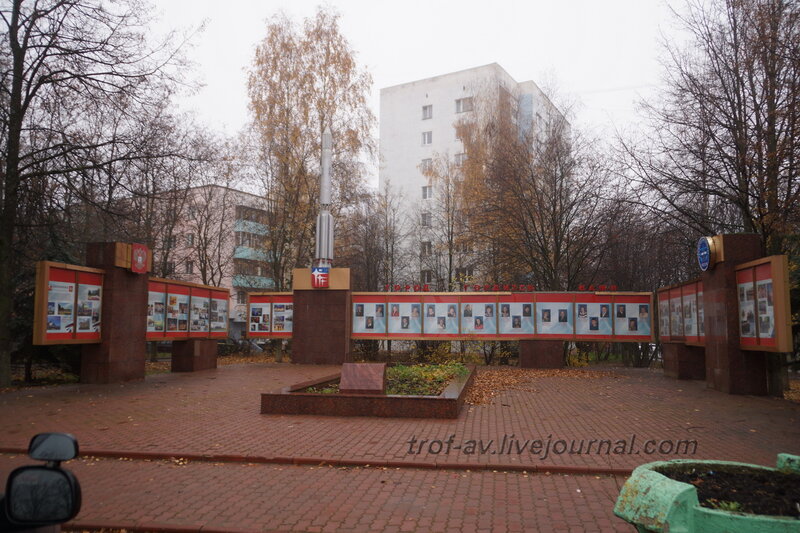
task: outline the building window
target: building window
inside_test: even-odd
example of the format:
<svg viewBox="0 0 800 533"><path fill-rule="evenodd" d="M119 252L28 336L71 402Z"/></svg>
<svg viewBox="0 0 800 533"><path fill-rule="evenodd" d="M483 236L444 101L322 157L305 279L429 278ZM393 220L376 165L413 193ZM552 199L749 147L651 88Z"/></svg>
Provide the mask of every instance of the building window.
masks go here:
<svg viewBox="0 0 800 533"><path fill-rule="evenodd" d="M422 119L424 120L431 119L432 117L432 105L424 105L426 106L422 106Z"/></svg>
<svg viewBox="0 0 800 533"><path fill-rule="evenodd" d="M247 299L246 298L246 292L244 291L238 291L237 294L237 304L246 304Z"/></svg>
<svg viewBox="0 0 800 533"><path fill-rule="evenodd" d="M461 280L465 280L473 277L474 273L473 267L465 267L463 268L456 268L455 274L457 279Z"/></svg>
<svg viewBox="0 0 800 533"><path fill-rule="evenodd" d="M194 245L194 239L195 237L193 233L188 233L186 236L186 246L189 247Z"/></svg>
<svg viewBox="0 0 800 533"><path fill-rule="evenodd" d="M456 107L456 113L461 113L471 111L473 110L473 97L467 97L465 98L460 98L455 101Z"/></svg>
<svg viewBox="0 0 800 533"><path fill-rule="evenodd" d="M187 261L185 265L185 273L188 274L193 274L193 261Z"/></svg>
<svg viewBox="0 0 800 533"><path fill-rule="evenodd" d="M420 166L420 169L422 173L426 173L431 172L433 167L432 160L431 158L422 159Z"/></svg>
<svg viewBox="0 0 800 533"><path fill-rule="evenodd" d="M431 225L431 213L427 212L421 214L421 225L424 227L430 227Z"/></svg>
<svg viewBox="0 0 800 533"><path fill-rule="evenodd" d="M433 271L429 270L422 270L420 274L420 278L422 283L432 283L433 281Z"/></svg>
<svg viewBox="0 0 800 533"><path fill-rule="evenodd" d="M457 167L461 167L464 163L466 161L467 157L466 153L458 153L460 154L455 154L454 158L454 162Z"/></svg>
<svg viewBox="0 0 800 533"><path fill-rule="evenodd" d="M242 205L236 205L235 212L236 219L250 221L262 224L266 224L267 220L267 212L264 210Z"/></svg>
<svg viewBox="0 0 800 533"><path fill-rule="evenodd" d="M169 261L165 263L165 273L166 275L170 275L175 273L175 263L171 261Z"/></svg>
<svg viewBox="0 0 800 533"><path fill-rule="evenodd" d="M427 131L422 133L422 144L424 145L428 145L432 144L432 131Z"/></svg>
<svg viewBox="0 0 800 533"><path fill-rule="evenodd" d="M258 248L260 243L260 236L256 234L247 232L235 232L235 238L236 246L241 246L253 248Z"/></svg>
<svg viewBox="0 0 800 533"><path fill-rule="evenodd" d="M164 248L168 250L175 248L176 244L176 237L173 235L171 235L167 237L166 236L164 244Z"/></svg>
<svg viewBox="0 0 800 533"><path fill-rule="evenodd" d="M433 197L433 187L429 185L422 187L422 198L424 199L428 199Z"/></svg>
<svg viewBox="0 0 800 533"><path fill-rule="evenodd" d="M432 243L429 241L422 241L421 244L421 255L424 256L428 256L432 254Z"/></svg>

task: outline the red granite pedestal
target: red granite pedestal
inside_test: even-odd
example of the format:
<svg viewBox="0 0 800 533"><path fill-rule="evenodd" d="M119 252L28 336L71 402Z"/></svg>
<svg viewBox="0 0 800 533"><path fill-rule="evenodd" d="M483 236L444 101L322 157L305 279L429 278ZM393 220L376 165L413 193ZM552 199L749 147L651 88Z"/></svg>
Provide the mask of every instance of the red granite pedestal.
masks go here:
<svg viewBox="0 0 800 533"><path fill-rule="evenodd" d="M519 368L526 368L551 369L564 367L564 341L523 340L519 342Z"/></svg>
<svg viewBox="0 0 800 533"><path fill-rule="evenodd" d="M340 385L340 393L345 394L384 394L386 385L386 363L344 363L342 367Z"/></svg>
<svg viewBox="0 0 800 533"><path fill-rule="evenodd" d="M330 288L320 289L311 288L311 278L310 269L294 269L293 298L294 308L291 359L292 363L309 364L342 364L351 360L351 310L350 269L330 269Z"/></svg>
<svg viewBox="0 0 800 533"><path fill-rule="evenodd" d="M695 346L688 346L677 343L663 343L662 346L664 366L664 372L667 376L678 379L691 380L701 380L705 379L705 351L703 347Z"/></svg>
<svg viewBox="0 0 800 533"><path fill-rule="evenodd" d="M183 341L172 341L171 372L190 372L204 370L217 369L217 340L213 339L191 339Z"/></svg>
<svg viewBox="0 0 800 533"><path fill-rule="evenodd" d="M82 346L81 366L81 382L102 384L144 379L145 373L146 349L145 345L147 300L148 296L148 276L144 274L137 274L116 265L118 243L89 243L87 247L87 266L105 269L102 302L102 335L100 344L88 344Z"/></svg>
<svg viewBox="0 0 800 533"><path fill-rule="evenodd" d="M735 266L762 257L760 236L753 234L733 234L714 237L721 240L723 259L703 274L705 322L705 354L706 380L709 387L721 391L732 394L766 395L768 391L767 380L767 360L766 353L739 349L738 299Z"/></svg>

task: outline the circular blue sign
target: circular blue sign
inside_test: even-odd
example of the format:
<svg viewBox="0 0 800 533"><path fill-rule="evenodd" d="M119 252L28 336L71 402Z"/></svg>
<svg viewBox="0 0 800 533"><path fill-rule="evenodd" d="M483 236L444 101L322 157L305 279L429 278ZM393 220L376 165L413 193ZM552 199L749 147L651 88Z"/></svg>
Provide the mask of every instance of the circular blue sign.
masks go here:
<svg viewBox="0 0 800 533"><path fill-rule="evenodd" d="M702 271L707 271L711 263L711 249L707 237L703 237L698 240L697 246L697 258L699 266Z"/></svg>

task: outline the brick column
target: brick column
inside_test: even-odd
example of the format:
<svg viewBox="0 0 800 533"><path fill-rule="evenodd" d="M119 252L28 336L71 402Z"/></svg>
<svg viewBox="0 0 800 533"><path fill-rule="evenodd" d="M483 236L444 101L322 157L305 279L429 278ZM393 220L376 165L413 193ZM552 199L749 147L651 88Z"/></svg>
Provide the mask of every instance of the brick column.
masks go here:
<svg viewBox="0 0 800 533"><path fill-rule="evenodd" d="M171 372L190 372L213 369L217 369L217 349L218 341L215 339L191 339L182 341L172 341Z"/></svg>
<svg viewBox="0 0 800 533"><path fill-rule="evenodd" d="M735 266L762 257L760 236L753 234L734 234L717 236L721 241L723 259L703 274L704 303L706 343L705 352L706 380L709 387L726 393L763 395L767 395L767 359L763 352L746 351L739 348L739 331L737 286L735 274Z"/></svg>
<svg viewBox="0 0 800 533"><path fill-rule="evenodd" d="M705 379L706 375L705 370L705 352L704 348L696 346L689 346L679 343L662 343L664 367L664 372L667 376L678 379L691 380L700 380Z"/></svg>
<svg viewBox="0 0 800 533"><path fill-rule="evenodd" d="M564 368L564 341L535 340L521 340L519 343L519 368L536 368L541 369Z"/></svg>
<svg viewBox="0 0 800 533"><path fill-rule="evenodd" d="M312 364L342 364L351 360L351 306L350 269L330 269L330 289L314 289L310 287L311 274L309 269L294 269L293 298L294 309L291 354L291 363Z"/></svg>
<svg viewBox="0 0 800 533"><path fill-rule="evenodd" d="M134 273L125 268L116 265L117 253L119 243L88 243L87 248L87 266L105 269L102 299L102 310L101 343L82 345L80 382L105 384L144 379L145 373L146 345L145 346L147 301L148 295L148 275Z"/></svg>

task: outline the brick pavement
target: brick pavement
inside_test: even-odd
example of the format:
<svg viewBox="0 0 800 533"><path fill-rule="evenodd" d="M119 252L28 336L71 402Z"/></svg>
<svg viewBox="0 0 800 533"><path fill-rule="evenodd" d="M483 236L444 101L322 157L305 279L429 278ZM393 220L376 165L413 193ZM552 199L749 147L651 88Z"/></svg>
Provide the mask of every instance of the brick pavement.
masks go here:
<svg viewBox="0 0 800 533"><path fill-rule="evenodd" d="M458 420L355 418L259 414L259 393L334 372L337 367L274 365L227 366L193 374L165 374L148 377L144 382L110 386L78 385L0 393L0 450L24 449L31 435L43 431L64 431L76 434L84 451L101 452L220 457L238 456L252 460L318 462L323 460L373 464L480 465L528 468L631 469L645 461L681 457L673 454L550 454L545 458L533 453L498 453L504 434L522 443L529 439L575 440L576 444L582 439L628 439L635 434L637 446L648 440L697 440L697 457L772 464L778 452L800 453L800 405L783 400L745 396L732 396L706 389L702 382L676 381L648 369L616 370L619 377L594 379L552 378L538 379L523 389L504 392L490 405L466 406ZM453 450L448 454L423 447L422 453L409 455L409 439L444 440L455 434L454 443L471 440L494 441L486 454Z"/></svg>
<svg viewBox="0 0 800 533"><path fill-rule="evenodd" d="M264 364L221 367L214 371L150 376L143 382L120 385L76 385L0 393L0 450L24 449L34 432L65 431L77 435L83 454L148 457L205 457L225 462L223 466L197 462L179 471L145 462L107 461L115 468L98 477L106 463L76 467L79 477L99 486L97 495L137 494L139 473L153 470L155 491L151 496L157 504L172 502L169 510L147 517L129 517L137 523L163 523L173 511L185 527L308 530L318 526L298 520L290 524L284 515L253 514L234 502L242 498L259 508L289 483L285 480L262 490L235 472L261 472L264 479L284 479L275 472L292 472L294 501L280 500L290 515L326 516L335 529L381 529L373 524L352 523L357 513L368 512L363 494L386 514L405 517L399 527L428 529L419 506L409 505L410 493L380 501L383 487L375 472L387 472L416 488L430 480L438 488L458 472L473 471L455 487L482 505L501 504L488 520L480 513L469 524L482 529L489 522L518 523L517 498L498 479L513 480L524 494L558 494L549 501L526 499L518 508L537 512L525 520L555 520L556 524L584 530L588 519L600 530L621 526L610 514L618 479L601 476L555 476L510 474L498 478L491 469L591 472L627 471L646 461L682 457L675 454L550 454L545 460L533 453L496 453L505 434L521 443L528 439L628 439L635 434L639 447L646 439L695 439L698 457L773 464L778 452L800 453L800 405L777 399L727 395L706 389L704 383L676 381L645 369L614 369L618 376L593 379L545 378L499 395L492 405L466 407L458 420L395 419L260 415L259 393L334 372L337 367ZM487 453L444 452L408 454L409 439L444 440L454 434L454 444L473 440L494 441ZM127 514L124 495L101 508L88 501L82 519L110 520ZM400 470L332 469L323 482L318 478L321 471L310 466L288 466L292 462L312 464L324 461L387 467L406 466ZM316 493L347 498L348 513L327 513L316 499ZM418 500L449 508L457 500L451 493L431 489ZM185 475L187 487L198 485L198 499L173 490L166 480ZM580 502L567 498L580 481L594 498ZM179 512L189 501L207 511L189 518ZM443 529L465 526L449 516L436 524ZM245 468L231 460L284 463ZM462 470L418 470L419 465L458 468ZM0 454L0 468L16 460ZM130 508L148 509L145 501ZM253 517L238 525L240 516ZM124 476L118 469L134 469ZM306 514L303 504L314 507ZM233 515L226 506L238 509Z"/></svg>
<svg viewBox="0 0 800 533"><path fill-rule="evenodd" d="M623 479L606 476L551 475L501 471L453 471L407 468L377 468L188 462L185 466L168 461L90 459L75 460L63 465L77 475L83 489L83 510L69 527L77 530L108 528L173 531L415 531L492 532L544 531L563 532L606 531L630 531L630 526L612 515L612 509ZM4 479L11 467L27 463L21 456L0 455L0 475Z"/></svg>

